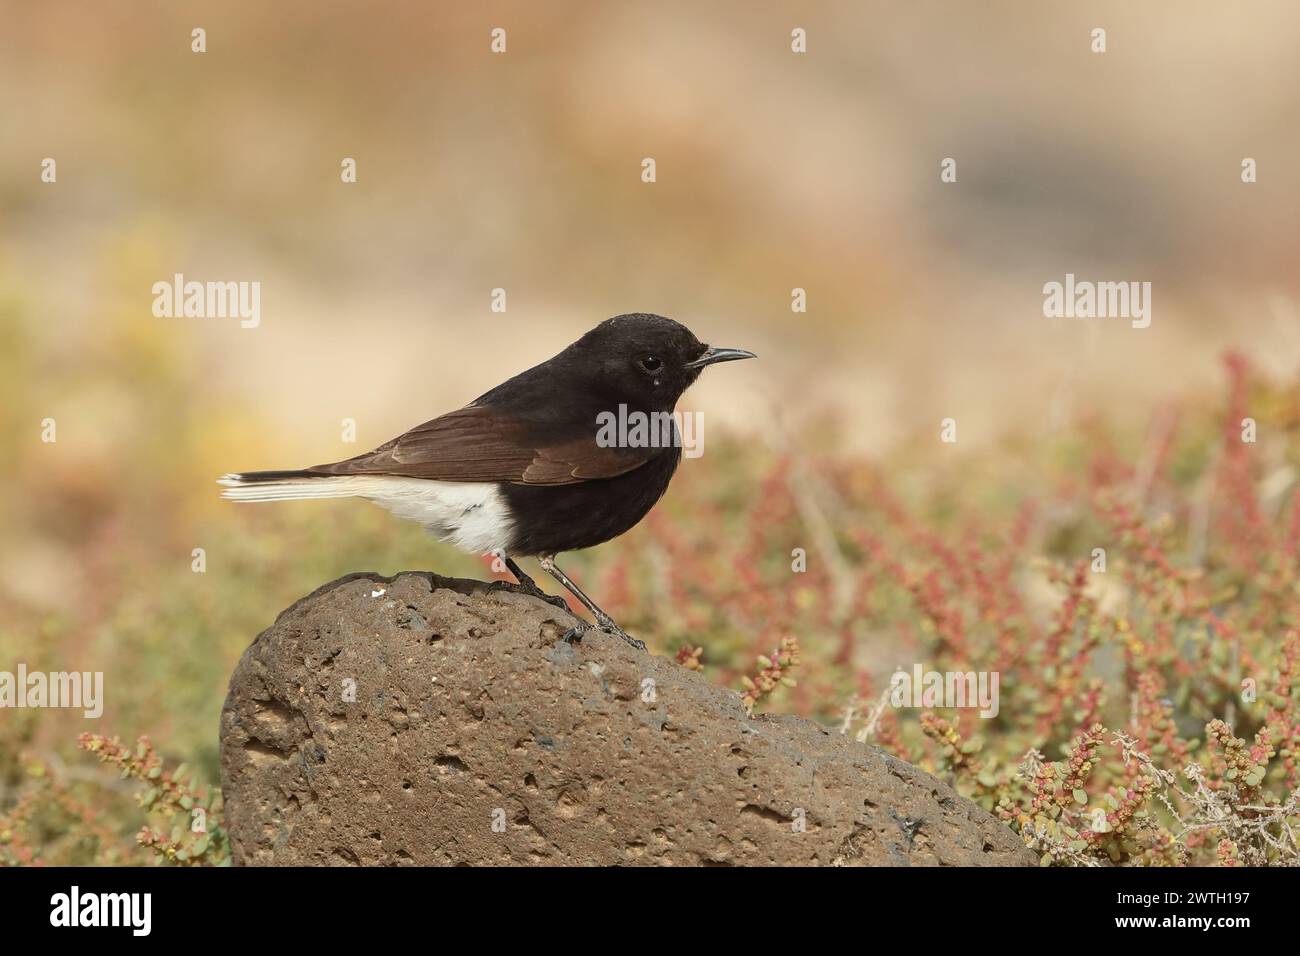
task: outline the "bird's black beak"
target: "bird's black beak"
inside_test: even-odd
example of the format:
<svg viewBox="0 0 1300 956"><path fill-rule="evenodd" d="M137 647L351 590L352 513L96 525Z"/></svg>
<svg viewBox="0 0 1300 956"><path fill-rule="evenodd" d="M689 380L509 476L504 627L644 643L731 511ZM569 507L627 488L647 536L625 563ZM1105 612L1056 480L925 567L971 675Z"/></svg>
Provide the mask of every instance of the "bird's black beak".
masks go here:
<svg viewBox="0 0 1300 956"><path fill-rule="evenodd" d="M707 347L703 354L696 359L686 363L685 368L690 369L695 369L718 363L752 358L756 357L754 353L742 349L711 347Z"/></svg>

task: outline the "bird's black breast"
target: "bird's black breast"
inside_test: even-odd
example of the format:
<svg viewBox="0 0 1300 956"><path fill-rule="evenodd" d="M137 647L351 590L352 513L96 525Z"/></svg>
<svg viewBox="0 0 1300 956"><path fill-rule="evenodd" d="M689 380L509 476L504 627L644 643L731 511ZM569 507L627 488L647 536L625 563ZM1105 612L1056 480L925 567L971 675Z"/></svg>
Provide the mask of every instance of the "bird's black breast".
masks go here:
<svg viewBox="0 0 1300 956"><path fill-rule="evenodd" d="M514 520L514 531L508 551L518 555L550 554L591 547L621 535L638 523L664 494L681 457L681 447L669 447L645 464L617 477L587 481L566 485L528 485L508 483L499 486Z"/></svg>

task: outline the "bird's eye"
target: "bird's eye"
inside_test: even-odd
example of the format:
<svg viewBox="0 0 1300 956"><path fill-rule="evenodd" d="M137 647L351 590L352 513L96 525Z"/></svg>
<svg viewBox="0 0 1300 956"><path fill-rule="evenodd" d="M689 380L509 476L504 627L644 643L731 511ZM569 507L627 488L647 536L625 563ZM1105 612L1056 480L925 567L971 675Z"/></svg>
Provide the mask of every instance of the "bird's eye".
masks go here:
<svg viewBox="0 0 1300 956"><path fill-rule="evenodd" d="M644 370L650 373L658 372L662 367L662 360L658 357L651 354L640 359L638 363Z"/></svg>

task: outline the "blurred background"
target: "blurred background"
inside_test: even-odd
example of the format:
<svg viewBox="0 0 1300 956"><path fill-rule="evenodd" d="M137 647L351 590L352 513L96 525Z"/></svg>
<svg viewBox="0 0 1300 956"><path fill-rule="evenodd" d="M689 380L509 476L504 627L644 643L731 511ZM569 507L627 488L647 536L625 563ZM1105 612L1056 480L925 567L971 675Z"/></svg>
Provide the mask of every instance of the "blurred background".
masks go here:
<svg viewBox="0 0 1300 956"><path fill-rule="evenodd" d="M301 466L355 455L544 359L607 316L655 311L683 320L706 342L754 349L761 359L710 372L683 403L706 414L710 453L686 464L664 508L682 510L681 483L721 481L736 439L878 463L918 446L935 455L940 418L957 418L961 449L993 448L1012 434L1031 447L1098 415L1143 433L1168 397L1220 390L1219 354L1231 346L1268 374L1289 378L1300 368L1300 57L1300 9L1294 2L740 3L630 2L346 3L21 3L0 1L0 512L0 664L106 670L105 733L150 732L215 777L217 713L233 661L281 607L340 573L413 567L483 575L485 568L357 501L243 508L219 501L213 479L228 470ZM1152 282L1152 321L1044 319L1042 286L1070 272L1082 279ZM243 330L235 319L155 318L151 286L178 273L189 279L261 282L261 325ZM54 751L87 722L66 714L0 714L11 743ZM579 576L596 572L609 545L573 560ZM1241 182L1242 158L1257 160L1258 183ZM807 30L807 54L791 53L792 29ZM357 160L357 183L339 181L344 157ZM1107 53L1091 52L1093 27L1107 29ZM957 182L939 181L944 158L957 159ZM806 289L807 312L791 312L791 289ZM205 29L207 52L191 53L192 28ZM506 29L507 53L490 52L495 27ZM40 181L44 158L57 160L57 182ZM641 182L643 158L656 160L657 182ZM507 312L490 311L496 287L507 290ZM42 442L42 420L56 421L57 442ZM342 420L357 422L356 443L342 441ZM782 424L776 435L756 432L769 414Z"/></svg>

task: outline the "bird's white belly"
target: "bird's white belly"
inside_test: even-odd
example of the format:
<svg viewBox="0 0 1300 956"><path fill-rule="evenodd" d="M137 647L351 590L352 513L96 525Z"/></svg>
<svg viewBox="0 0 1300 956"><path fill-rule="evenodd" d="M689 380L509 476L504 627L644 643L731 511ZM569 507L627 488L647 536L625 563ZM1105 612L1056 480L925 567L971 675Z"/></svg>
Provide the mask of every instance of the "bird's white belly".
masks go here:
<svg viewBox="0 0 1300 956"><path fill-rule="evenodd" d="M399 517L420 523L437 537L467 552L479 554L508 548L514 523L505 501L495 483L453 482L380 476L366 476L359 480L358 495L375 502Z"/></svg>

